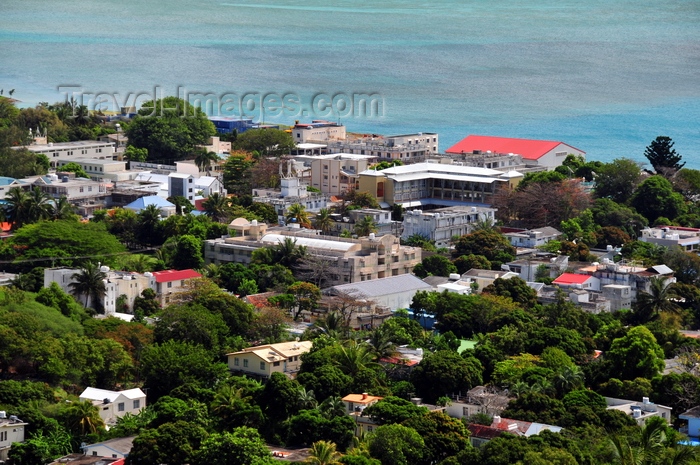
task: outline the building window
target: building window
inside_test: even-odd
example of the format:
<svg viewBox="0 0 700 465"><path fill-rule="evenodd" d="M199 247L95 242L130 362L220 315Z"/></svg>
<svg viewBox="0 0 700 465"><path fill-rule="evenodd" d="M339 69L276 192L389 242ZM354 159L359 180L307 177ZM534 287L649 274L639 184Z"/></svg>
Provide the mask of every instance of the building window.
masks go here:
<svg viewBox="0 0 700 465"><path fill-rule="evenodd" d="M260 370L264 371L265 369L265 362L262 362L261 360L260 365Z"/></svg>
<svg viewBox="0 0 700 465"><path fill-rule="evenodd" d="M138 399L133 401L133 409L139 409L140 407L140 399Z"/></svg>
<svg viewBox="0 0 700 465"><path fill-rule="evenodd" d="M275 362L274 361L273 366L276 367L280 366L280 362Z"/></svg>
<svg viewBox="0 0 700 465"><path fill-rule="evenodd" d="M92 455L95 456L97 456L97 451L92 451Z"/></svg>
<svg viewBox="0 0 700 465"><path fill-rule="evenodd" d="M172 282L168 282L167 284L167 288L172 288Z"/></svg>
<svg viewBox="0 0 700 465"><path fill-rule="evenodd" d="M125 404L123 402L118 404L118 411L121 412L125 411Z"/></svg>
<svg viewBox="0 0 700 465"><path fill-rule="evenodd" d="M248 359L243 359L243 367L246 368L248 367Z"/></svg>
<svg viewBox="0 0 700 465"><path fill-rule="evenodd" d="M234 359L234 366L239 366L239 358L237 357L235 358Z"/></svg>

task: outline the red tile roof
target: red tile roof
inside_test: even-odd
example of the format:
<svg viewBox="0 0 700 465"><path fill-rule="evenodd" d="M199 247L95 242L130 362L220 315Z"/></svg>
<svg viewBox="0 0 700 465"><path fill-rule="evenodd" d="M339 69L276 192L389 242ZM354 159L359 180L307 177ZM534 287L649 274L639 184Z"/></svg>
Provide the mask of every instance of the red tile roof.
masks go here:
<svg viewBox="0 0 700 465"><path fill-rule="evenodd" d="M568 273L564 273L553 281L553 284L583 284L592 277L591 276L582 274Z"/></svg>
<svg viewBox="0 0 700 465"><path fill-rule="evenodd" d="M503 431L498 429L487 426L476 424L468 424L467 428L471 434L472 437L491 440L501 435Z"/></svg>
<svg viewBox="0 0 700 465"><path fill-rule="evenodd" d="M420 362L416 360L403 359L398 357L384 357L380 359L380 363L381 362L411 367L419 364Z"/></svg>
<svg viewBox="0 0 700 465"><path fill-rule="evenodd" d="M559 141L536 140L473 135L470 135L445 151L448 153L456 154L465 153L471 153L476 150L484 152L489 151L502 154L512 153L521 155L525 159L536 160L552 150L560 144L564 144L573 149L580 151L581 150Z"/></svg>
<svg viewBox="0 0 700 465"><path fill-rule="evenodd" d="M189 279L198 278L202 277L202 275L194 270L190 269L185 270L167 270L153 273L157 283L169 282L173 281Z"/></svg>

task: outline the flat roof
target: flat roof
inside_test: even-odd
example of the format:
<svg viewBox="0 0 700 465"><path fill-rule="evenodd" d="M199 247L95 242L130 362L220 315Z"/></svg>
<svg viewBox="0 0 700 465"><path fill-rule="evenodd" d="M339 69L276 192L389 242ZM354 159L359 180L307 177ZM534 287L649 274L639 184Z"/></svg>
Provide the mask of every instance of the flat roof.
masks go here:
<svg viewBox="0 0 700 465"><path fill-rule="evenodd" d="M300 236L290 236L272 233L274 234L267 234L261 238L260 242L267 244L277 244L282 242L287 238L294 240L298 246L308 247L314 249L321 249L342 252L346 252L359 245L354 242L345 242L332 240L311 238Z"/></svg>

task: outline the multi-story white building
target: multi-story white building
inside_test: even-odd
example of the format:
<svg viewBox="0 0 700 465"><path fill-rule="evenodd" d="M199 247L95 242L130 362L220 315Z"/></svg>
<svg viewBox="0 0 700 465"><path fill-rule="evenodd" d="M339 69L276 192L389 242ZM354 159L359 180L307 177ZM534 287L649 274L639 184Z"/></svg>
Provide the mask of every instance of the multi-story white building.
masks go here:
<svg viewBox="0 0 700 465"><path fill-rule="evenodd" d="M292 137L295 143L306 143L311 141L315 142L338 141L346 140L346 129L344 125L327 121L315 120L311 124L306 124L297 122L291 130Z"/></svg>
<svg viewBox="0 0 700 465"><path fill-rule="evenodd" d="M59 159L56 164L57 171L61 171L61 168L69 163L77 163L89 176L91 180L99 182L110 181L127 181L135 178L137 173L127 170L125 161L116 161L109 159L81 158L73 159Z"/></svg>
<svg viewBox="0 0 700 465"><path fill-rule="evenodd" d="M72 205L76 207L77 213L85 217L92 215L95 210L106 208L108 198L110 194L110 184L106 182L100 182L81 178L77 179L64 175L60 177L54 174L34 178L32 184L32 188L37 187L54 199L59 199L64 196Z"/></svg>
<svg viewBox="0 0 700 465"><path fill-rule="evenodd" d="M318 235L319 231L305 230L297 228L275 228L268 231L267 225L239 218L233 221L229 227L234 237L209 240L205 241L205 259L207 263L250 263L252 252L263 247L272 247L289 238L295 241L296 245L306 247L307 254L324 261L328 266L324 280L330 285L357 282L411 273L415 265L421 261L421 248L401 246L397 237L390 235L375 237L373 233L368 237L353 239Z"/></svg>
<svg viewBox="0 0 700 465"><path fill-rule="evenodd" d="M74 142L54 143L40 144L17 147L12 147L16 149L24 148L34 153L43 154L48 157L52 168L55 168L59 159L66 160L73 160L81 158L91 158L116 160L119 156L115 153L114 144L109 142L91 141L76 141Z"/></svg>
<svg viewBox="0 0 700 465"><path fill-rule="evenodd" d="M697 252L700 248L700 229L696 228L690 228L674 226L661 226L657 227L652 227L643 229L638 240L644 242L650 243L665 247L679 246L684 250L688 252Z"/></svg>
<svg viewBox="0 0 700 465"><path fill-rule="evenodd" d="M149 279L142 274L129 272L117 271L112 271L106 266L101 269L106 273L105 287L106 293L102 300L102 304L106 314L114 314L117 310L117 300L122 295L126 296L126 302L129 310L133 310L134 299L141 294L143 290L149 287ZM44 271L44 287L50 287L51 283L56 282L65 293L72 294L71 284L74 282L73 275L80 272L80 269L70 268L46 268ZM82 296L78 296L80 299L85 298Z"/></svg>
<svg viewBox="0 0 700 465"><path fill-rule="evenodd" d="M496 209L483 207L454 206L427 211L417 210L408 211L404 213L402 239L407 239L412 236L419 235L435 243L435 247L449 247L453 237L465 235L470 233L475 223L482 221L488 221L495 222L495 215Z"/></svg>
<svg viewBox="0 0 700 465"><path fill-rule="evenodd" d="M20 443L25 441L25 427L29 424L24 422L23 422L14 415L8 416L5 411L0 411L0 462L5 462L8 458L8 454L13 443Z"/></svg>
<svg viewBox="0 0 700 465"><path fill-rule="evenodd" d="M562 235L562 233L553 227L543 227L541 228L512 232L506 232L504 235L514 247L521 248L535 248L544 245L550 241L559 239Z"/></svg>
<svg viewBox="0 0 700 465"><path fill-rule="evenodd" d="M366 171L372 161L377 158L367 155L363 155L339 153L339 154L322 155L313 157L311 164L311 186L321 190L322 193L329 195L342 195L358 188L359 173Z"/></svg>
<svg viewBox="0 0 700 465"><path fill-rule="evenodd" d="M445 151L449 154L471 154L479 156L483 154L490 155L495 154L519 155L528 163L533 162L540 166L550 169L560 166L568 154L585 157L585 152L559 141L535 140L487 136L470 135Z"/></svg>
<svg viewBox="0 0 700 465"><path fill-rule="evenodd" d="M141 389L136 388L122 391L113 391L88 387L80 394L79 398L80 402L89 401L98 407L100 416L107 425L115 424L118 418L127 414L138 415L146 406L146 396Z"/></svg>
<svg viewBox="0 0 700 465"><path fill-rule="evenodd" d="M335 142L329 142L327 147L328 153L348 153L374 156L380 160L392 161L397 160L407 163L415 163L424 161L427 157L438 153L438 133L417 133L391 136L372 136Z"/></svg>
<svg viewBox="0 0 700 465"><path fill-rule="evenodd" d="M379 171L373 170L366 170L360 173L358 191L368 193L376 197L382 207L386 208L398 203L405 208L414 208L427 205L444 206L470 205L487 206L493 204L494 196L502 189L514 189L523 177L523 174L513 171L506 173L491 169L436 163L419 163L410 165L398 166Z"/></svg>

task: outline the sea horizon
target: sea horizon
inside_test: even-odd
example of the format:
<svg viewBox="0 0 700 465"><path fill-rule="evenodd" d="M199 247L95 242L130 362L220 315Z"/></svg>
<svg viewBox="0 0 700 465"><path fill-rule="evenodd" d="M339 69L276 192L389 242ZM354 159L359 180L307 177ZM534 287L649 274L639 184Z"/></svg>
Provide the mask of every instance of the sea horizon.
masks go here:
<svg viewBox="0 0 700 465"><path fill-rule="evenodd" d="M429 3L384 0L377 2L338 1L331 5L318 1L226 2L204 0L172 1L167 7L129 0L118 5L102 0L55 1L48 9L38 0L6 0L0 22L0 87L27 106L64 100L66 85L87 93L147 93L159 86L166 96L176 94L178 87L215 95L292 93L309 102L317 95L379 95L383 101L383 116L349 116L342 112L272 116L253 112L256 120L291 125L296 120L327 119L345 124L349 132L385 134L438 132L442 152L469 134L559 140L585 151L588 159L605 161L625 157L644 162L644 148L659 135L671 136L687 167L700 169L700 20L700 4L689 0L642 0L638 2L592 0L584 5L573 1L512 0L496 5L483 1L446 0Z"/></svg>

